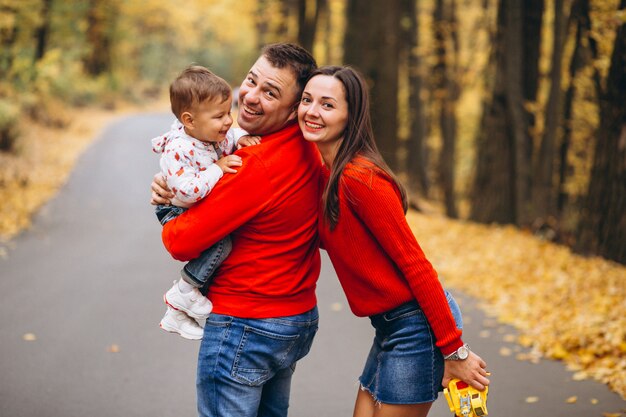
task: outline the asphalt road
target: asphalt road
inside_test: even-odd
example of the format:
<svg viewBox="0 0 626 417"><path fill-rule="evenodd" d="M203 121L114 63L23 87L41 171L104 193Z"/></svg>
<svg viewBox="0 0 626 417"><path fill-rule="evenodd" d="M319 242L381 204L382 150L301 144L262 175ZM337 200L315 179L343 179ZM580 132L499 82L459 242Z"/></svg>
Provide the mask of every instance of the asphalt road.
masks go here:
<svg viewBox="0 0 626 417"><path fill-rule="evenodd" d="M6 255L0 261L0 417L166 417L195 416L195 364L199 344L159 330L158 323L164 311L161 296L177 276L180 264L170 258L160 243L160 227L149 205L148 185L158 168L158 158L151 152L149 139L170 127L171 116L162 113L126 117L110 125L81 158L71 178L58 196L41 210L31 229L5 245ZM596 381L572 381L572 374L560 363L543 360L538 364L515 360L515 353L524 350L508 341L515 331L486 316L475 301L455 292L464 312L466 341L487 360L493 375L488 405L489 416L602 416L604 412L618 413L626 409L626 402ZM320 329L311 353L299 363L292 387L291 417L350 417L357 388L356 382L373 336L368 320L352 316L326 256L319 284ZM451 416L442 396L429 415L436 417ZM567 397L577 396L576 403L566 404ZM529 404L527 397L536 397L537 401Z"/></svg>

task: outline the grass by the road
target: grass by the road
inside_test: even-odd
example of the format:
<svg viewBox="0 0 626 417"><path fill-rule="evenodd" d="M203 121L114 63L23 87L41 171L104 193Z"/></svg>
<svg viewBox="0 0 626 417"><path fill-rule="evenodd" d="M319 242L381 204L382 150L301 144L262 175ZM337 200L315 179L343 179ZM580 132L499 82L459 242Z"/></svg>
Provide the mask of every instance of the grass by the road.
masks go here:
<svg viewBox="0 0 626 417"><path fill-rule="evenodd" d="M515 326L520 332L519 344L533 347L534 352L548 357L564 360L573 371L575 379L593 377L607 384L622 396L626 398L626 267L598 258L584 258L573 254L567 248L542 241L513 227L488 226L452 220L439 216L409 212L408 219L420 243L440 274L446 286L456 288L483 301L483 307L500 321ZM19 143L17 155L0 154L0 238L0 258L10 256L7 246L12 245L11 238L30 225L30 219L40 206L52 197L67 178L78 156L106 124L120 114L101 110L84 110L74 114L72 124L66 129L52 129L30 124ZM151 150L146 143L146 153Z"/></svg>

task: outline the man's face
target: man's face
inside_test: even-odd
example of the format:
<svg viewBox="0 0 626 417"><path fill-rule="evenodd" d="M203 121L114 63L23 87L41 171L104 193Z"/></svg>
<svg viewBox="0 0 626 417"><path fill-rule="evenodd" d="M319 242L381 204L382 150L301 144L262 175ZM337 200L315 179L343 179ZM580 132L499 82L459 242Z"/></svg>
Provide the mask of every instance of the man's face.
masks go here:
<svg viewBox="0 0 626 417"><path fill-rule="evenodd" d="M239 106L238 123L241 128L254 135L264 135L278 131L288 122L295 119L297 115L297 106L299 99L299 92L295 75L291 69L287 67L282 69L272 66L263 55L254 64L239 89Z"/></svg>

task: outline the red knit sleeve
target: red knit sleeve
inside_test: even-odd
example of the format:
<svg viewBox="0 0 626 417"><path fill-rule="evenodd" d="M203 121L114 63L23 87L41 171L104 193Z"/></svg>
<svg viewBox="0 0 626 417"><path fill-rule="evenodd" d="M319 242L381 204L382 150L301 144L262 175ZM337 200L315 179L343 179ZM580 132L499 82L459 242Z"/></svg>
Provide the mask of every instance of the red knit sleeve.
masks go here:
<svg viewBox="0 0 626 417"><path fill-rule="evenodd" d="M360 220L364 223L409 284L411 290L434 331L438 346L444 354L451 353L462 345L461 332L456 326L454 319L449 308L445 294L434 269L419 245L406 220L399 193L389 177L383 171L374 168L361 168L350 170L342 176L342 186L352 210Z"/></svg>
<svg viewBox="0 0 626 417"><path fill-rule="evenodd" d="M163 229L162 236L165 247L175 259L186 261L198 257L200 253L234 231L262 211L271 200L272 190L271 180L262 161L257 156L243 152L238 153L243 159L243 166L234 174L226 174L216 185L211 194L193 206L189 210L166 224Z"/></svg>

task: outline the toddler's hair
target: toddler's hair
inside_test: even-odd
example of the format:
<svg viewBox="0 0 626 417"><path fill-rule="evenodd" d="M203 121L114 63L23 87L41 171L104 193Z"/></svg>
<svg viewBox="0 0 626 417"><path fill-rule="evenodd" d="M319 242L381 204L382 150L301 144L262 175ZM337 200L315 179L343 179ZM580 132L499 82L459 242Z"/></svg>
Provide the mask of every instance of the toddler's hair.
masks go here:
<svg viewBox="0 0 626 417"><path fill-rule="evenodd" d="M179 120L182 113L189 110L195 105L203 102L206 100L212 100L220 96L223 103L231 94L231 89L228 83L223 79L213 73L205 67L197 65L188 66L170 85L170 99L172 112Z"/></svg>

